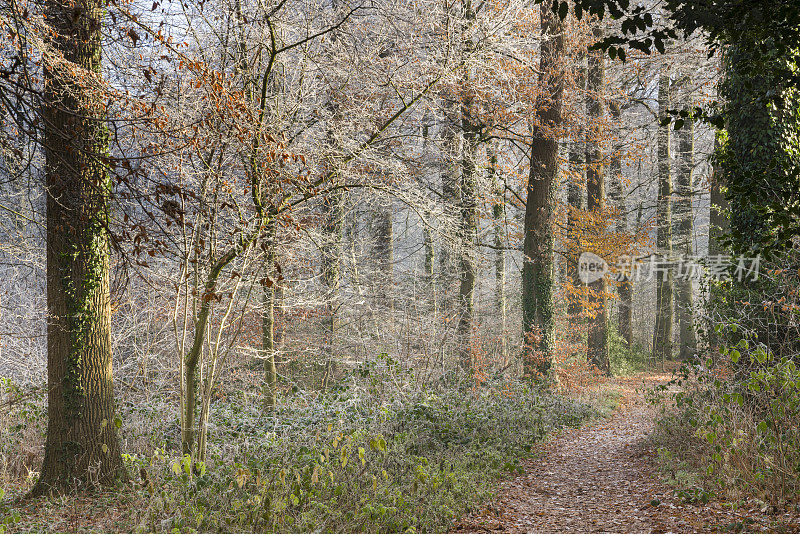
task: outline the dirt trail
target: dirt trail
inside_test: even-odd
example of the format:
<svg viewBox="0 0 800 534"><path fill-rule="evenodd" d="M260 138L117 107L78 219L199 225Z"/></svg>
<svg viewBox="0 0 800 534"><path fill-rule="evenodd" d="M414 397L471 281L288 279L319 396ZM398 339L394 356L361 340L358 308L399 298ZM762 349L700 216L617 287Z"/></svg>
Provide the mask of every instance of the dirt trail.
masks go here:
<svg viewBox="0 0 800 534"><path fill-rule="evenodd" d="M484 532L533 533L649 533L654 534L725 531L738 521L733 513L717 504L703 505L687 505L674 497L672 488L661 482L655 472L652 457L654 453L642 444L644 438L654 427L654 410L647 405L640 390L642 386L668 380L668 375L650 375L617 381L622 388L623 396L621 405L609 418L576 430L566 432L556 438L541 445L538 456L527 463L525 474L502 484L496 500L464 519L450 532L458 534Z"/></svg>

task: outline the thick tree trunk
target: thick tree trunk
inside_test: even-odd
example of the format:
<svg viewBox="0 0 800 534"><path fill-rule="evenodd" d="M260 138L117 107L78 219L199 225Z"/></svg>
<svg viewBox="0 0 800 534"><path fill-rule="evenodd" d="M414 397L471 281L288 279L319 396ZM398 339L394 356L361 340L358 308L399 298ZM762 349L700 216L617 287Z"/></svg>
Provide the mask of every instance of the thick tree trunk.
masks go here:
<svg viewBox="0 0 800 534"><path fill-rule="evenodd" d="M678 254L689 257L694 255L693 238L693 187L694 145L693 141L694 127L691 117L677 133L679 160L676 176L676 190L677 196L675 207L677 241L676 245ZM685 361L697 353L697 341L694 325L694 308L692 280L687 276L681 276L676 281L676 302L680 332L680 342L679 359Z"/></svg>
<svg viewBox="0 0 800 534"><path fill-rule="evenodd" d="M670 126L659 126L657 137L658 177L658 192L656 222L657 227L656 252L664 262L671 260L672 254L672 195L673 191L671 167ZM673 270L661 267L656 274L656 314L652 352L654 361L663 361L672 357L673 347ZM667 117L667 110L671 104L670 91L670 78L662 74L659 79L658 101L659 107L659 122Z"/></svg>
<svg viewBox="0 0 800 534"><path fill-rule="evenodd" d="M594 216L596 228L603 230L602 220L604 216L606 197L603 157L600 146L600 122L604 114L604 106L602 101L605 79L604 53L597 51L589 52L588 63L587 90L588 96L588 115L589 121L586 158L587 188L587 209ZM603 277L590 284L590 306L593 315L589 318L587 349L589 362L606 374L610 374L608 343L607 279ZM604 34L598 23L594 28L593 35L596 41L601 40ZM603 236L598 233L594 238L599 241L604 241Z"/></svg>
<svg viewBox="0 0 800 534"><path fill-rule="evenodd" d="M541 89L531 143L530 167L524 223L522 282L522 311L523 357L524 375L530 377L548 372L552 363L555 335L554 310L554 244L555 222L554 214L558 168L558 142L552 129L561 123L563 88L562 64L565 47L565 43L559 18L548 2L540 5L542 41L540 56Z"/></svg>
<svg viewBox="0 0 800 534"><path fill-rule="evenodd" d="M81 76L76 68L99 75L101 64L101 32L104 2L87 0L76 3L53 0L47 2L48 20L54 32L52 44L69 64L45 67L42 117L46 166L47 209L48 399L48 424L44 461L33 495L72 488L76 482L109 484L124 474L116 431L119 422L114 413L110 321L108 219L109 177L104 158L108 153L108 135L102 103L95 100L72 76Z"/></svg>
<svg viewBox="0 0 800 534"><path fill-rule="evenodd" d="M614 148L610 163L609 174L610 185L609 192L609 199L617 210L619 214L616 227L617 234L624 234L629 232L626 201L623 194L621 146L617 144ZM627 277L618 283L619 304L618 309L618 331L629 347L633 346L633 326L632 315L633 281L631 277ZM609 105L609 110L614 122L615 128L619 128L621 117L620 103L612 101Z"/></svg>

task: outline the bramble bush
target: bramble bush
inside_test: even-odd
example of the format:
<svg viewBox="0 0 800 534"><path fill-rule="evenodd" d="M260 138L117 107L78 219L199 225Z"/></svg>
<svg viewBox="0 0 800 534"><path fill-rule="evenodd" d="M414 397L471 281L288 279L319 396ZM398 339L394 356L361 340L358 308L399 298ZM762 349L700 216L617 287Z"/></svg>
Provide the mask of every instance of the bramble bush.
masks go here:
<svg viewBox="0 0 800 534"><path fill-rule="evenodd" d="M696 360L682 366L673 381L660 387L654 399L661 403L666 392L673 398L677 410L659 421L662 431L692 436L699 459L697 465L705 471L707 481L714 489L739 497L755 495L777 507L796 496L800 487L800 371L791 356L778 357L764 344L751 341L745 335L736 345L723 348L718 366L712 367L710 358L705 361ZM735 324L725 327L735 332L739 330Z"/></svg>

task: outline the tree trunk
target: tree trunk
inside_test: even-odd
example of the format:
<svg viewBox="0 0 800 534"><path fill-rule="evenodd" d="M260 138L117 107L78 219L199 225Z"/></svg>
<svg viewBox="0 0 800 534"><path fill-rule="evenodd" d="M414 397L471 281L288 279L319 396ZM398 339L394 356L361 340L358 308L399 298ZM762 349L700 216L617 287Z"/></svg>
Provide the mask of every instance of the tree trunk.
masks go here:
<svg viewBox="0 0 800 534"><path fill-rule="evenodd" d="M423 274L425 286L425 294L431 304L431 308L434 316L437 314L436 291L435 268L435 249L432 230L429 225L432 213L427 209L424 213L424 219L422 223L424 257L423 258ZM429 159L430 157L429 125L426 118L422 129L422 144L423 176L420 177L420 185L425 188L425 182L422 180L428 179L428 170L430 163Z"/></svg>
<svg viewBox="0 0 800 534"><path fill-rule="evenodd" d="M108 219L110 178L104 160L108 153L108 134L102 104L73 79L73 67L99 75L101 71L101 26L104 3L97 0L85 0L76 6L69 2L52 0L47 3L47 16L54 32L51 44L64 55L67 65L46 66L44 70L44 96L42 110L47 189L48 423L44 460L39 479L32 494L71 489L76 482L110 484L124 474L116 431L120 422L114 413L110 320Z"/></svg>
<svg viewBox="0 0 800 534"><path fill-rule="evenodd" d="M498 178L497 155L493 145L489 144L487 148L487 157L489 165L489 183L491 183L497 197L493 206L492 213L494 225L495 267L495 280L496 284L495 297L495 304L500 324L500 340L501 356L504 367L508 365L507 320L505 284L506 280L506 264L504 247L506 243L505 234L505 193L503 185Z"/></svg>
<svg viewBox="0 0 800 534"><path fill-rule="evenodd" d="M578 212L585 209L586 172L585 159L585 130L581 127L575 133L575 138L570 145L570 149L568 158L571 176L567 184L567 194L568 212L567 227L569 247L566 262L568 276L574 290L580 289L581 293L573 293L568 296L567 314L573 325L571 329L573 343L579 341L581 331L576 327L583 309L582 286L578 271L578 259L580 252L580 234L581 230L578 226ZM586 54L582 52L578 58L579 65L576 80L577 97L579 100L578 109L583 109L586 86Z"/></svg>
<svg viewBox="0 0 800 534"><path fill-rule="evenodd" d="M729 223L725 213L728 208L728 202L724 193L722 181L722 174L717 164L712 169L710 199L709 228L708 254L711 256L722 254L724 250L722 243L722 237L727 234L729 227ZM716 154L719 150L719 139L717 135L714 141L714 151Z"/></svg>
<svg viewBox="0 0 800 534"><path fill-rule="evenodd" d="M464 153L462 163L461 196L461 250L458 324L460 363L464 370L473 368L471 343L474 317L474 292L477 276L476 253L478 216L477 209L477 179L475 165L475 160L477 149L477 136L474 131L470 132L465 128Z"/></svg>
<svg viewBox="0 0 800 534"><path fill-rule="evenodd" d="M324 222L323 232L324 236L321 253L321 278L325 288L325 308L323 320L323 341L322 345L323 355L326 360L322 384L322 391L326 390L336 371L336 364L333 348L335 340L337 304L336 298L339 284L341 244L343 217L343 197L341 192L337 190L324 197L322 204L322 210Z"/></svg>
<svg viewBox="0 0 800 534"><path fill-rule="evenodd" d="M442 148L441 169L441 177L442 201L445 213L452 213L460 203L457 168L454 153L458 144L453 107L451 103L445 102L443 106L444 116L441 135ZM440 308L444 314L449 314L453 310L452 292L455 275L452 240L446 238L441 240L439 259L439 279L438 284L441 303Z"/></svg>
<svg viewBox="0 0 800 534"><path fill-rule="evenodd" d="M724 248L720 239L728 232L729 226L726 211L729 206L723 190L722 175L718 166L714 164L711 179L708 254L710 258L723 254ZM709 312L707 321L708 335L712 358L716 361L718 338L715 328L717 324L713 312L716 302L719 298L718 290L712 285L709 289L708 300ZM719 138L715 137L714 149L715 155L719 150Z"/></svg>
<svg viewBox="0 0 800 534"><path fill-rule="evenodd" d="M264 396L265 406L272 409L275 405L277 400L277 371L275 359L276 334L275 325L276 290L278 282L275 272L276 256L276 231L277 227L276 222L272 221L265 231L263 249L265 253L264 262L264 275L261 281L263 301L262 318L262 355L265 375Z"/></svg>
<svg viewBox="0 0 800 534"><path fill-rule="evenodd" d="M621 147L618 143L614 148L610 164L609 175L610 183L609 198L619 213L616 228L617 234L624 234L629 232L629 226L627 220L627 207L623 192ZM618 283L619 304L618 309L618 331L629 347L633 347L633 325L632 318L633 278L627 276ZM619 129L621 118L621 110L618 102L612 101L609 105L609 110L614 122L615 128Z"/></svg>
<svg viewBox="0 0 800 534"><path fill-rule="evenodd" d="M381 208L375 215L374 230L375 228L375 239L374 254L377 264L377 277L376 281L378 298L382 306L387 309L392 309L392 303L391 292L393 285L393 216L391 204L389 207Z"/></svg>
<svg viewBox="0 0 800 534"><path fill-rule="evenodd" d="M676 189L677 197L675 206L677 243L678 253L688 258L694 256L693 237L693 189L694 145L693 141L694 129L693 119L689 118L677 133L679 159L678 170L676 178ZM690 276L680 276L676 281L676 302L680 332L680 340L679 359L684 362L697 353L697 341L694 325L693 283Z"/></svg>
<svg viewBox="0 0 800 534"><path fill-rule="evenodd" d="M423 274L427 291L426 294L430 300L434 315L436 312L436 299L435 289L436 285L434 268L435 260L435 251L432 233L427 222L430 216L430 212L426 212L426 220L423 224L423 247L424 251L423 266Z"/></svg>
<svg viewBox="0 0 800 534"><path fill-rule="evenodd" d="M605 205L605 181L603 165L603 158L600 146L600 122L604 114L604 106L602 101L605 79L604 53L600 51L589 52L588 63L587 90L588 96L588 116L589 122L586 158L587 188L587 210L592 213L595 221L594 226L599 230L593 237L598 242L604 242L604 236L599 233L604 230L603 224ZM603 277L590 284L590 307L593 311L589 320L587 348L589 361L607 375L610 375L610 368L608 348L608 317L606 291L607 293L607 279ZM597 23L593 30L593 36L596 41L602 40L603 34L602 29Z"/></svg>
<svg viewBox="0 0 800 534"><path fill-rule="evenodd" d="M464 65L461 78L460 123L462 140L461 147L460 212L460 254L459 269L460 281L458 303L458 321L457 330L459 341L458 353L462 369L469 370L473 369L472 354L472 336L474 316L474 292L477 276L476 254L478 221L477 202L477 183L476 162L480 130L476 119L473 115L473 98L469 68ZM474 50L474 45L469 34L470 27L475 20L475 13L470 0L462 0L463 14L462 27L463 51L464 58L468 58Z"/></svg>
<svg viewBox="0 0 800 534"><path fill-rule="evenodd" d="M672 259L672 196L673 190L671 168L670 125L663 126L659 124L657 138L658 178L658 191L656 221L657 229L656 252L664 262ZM673 277L672 268L659 268L656 274L656 316L652 352L654 361L663 361L672 357L673 347ZM670 91L670 78L662 74L659 79L658 99L659 109L659 122L667 117L667 110L671 104Z"/></svg>
<svg viewBox="0 0 800 534"><path fill-rule="evenodd" d="M561 123L563 88L562 60L564 56L565 44L559 19L549 3L542 3L541 7L540 98L537 107L537 115L532 133L530 165L524 224L522 283L522 312L523 356L524 376L531 377L549 372L552 362L555 334L554 311L554 243L555 221L554 214L558 168L558 142L552 129Z"/></svg>

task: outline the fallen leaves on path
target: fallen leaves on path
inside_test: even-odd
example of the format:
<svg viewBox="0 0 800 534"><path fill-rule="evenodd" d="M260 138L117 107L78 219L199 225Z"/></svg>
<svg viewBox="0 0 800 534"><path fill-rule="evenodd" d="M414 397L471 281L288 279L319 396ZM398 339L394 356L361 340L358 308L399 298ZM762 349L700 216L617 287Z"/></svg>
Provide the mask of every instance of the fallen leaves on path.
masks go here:
<svg viewBox="0 0 800 534"><path fill-rule="evenodd" d="M656 534L706 532L800 532L796 517L756 516L748 510L735 511L718 501L703 505L684 503L674 496L673 489L658 478L653 459L655 452L644 444L644 439L654 426L654 410L644 402L640 388L669 380L668 375L650 375L615 380L623 394L620 405L609 418L583 428L565 432L553 440L540 444L535 458L524 463L525 474L502 484L495 500L459 522L451 532L460 534L486 532L531 533L638 533Z"/></svg>

